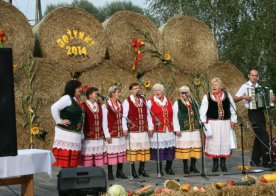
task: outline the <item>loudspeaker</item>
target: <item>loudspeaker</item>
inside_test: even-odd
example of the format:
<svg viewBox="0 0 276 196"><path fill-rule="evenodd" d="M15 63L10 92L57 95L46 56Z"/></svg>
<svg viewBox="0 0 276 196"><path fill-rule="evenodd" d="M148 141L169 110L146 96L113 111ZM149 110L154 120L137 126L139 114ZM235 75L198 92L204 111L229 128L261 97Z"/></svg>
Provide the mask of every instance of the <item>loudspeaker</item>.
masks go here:
<svg viewBox="0 0 276 196"><path fill-rule="evenodd" d="M97 196L102 194L106 192L107 188L107 183L105 171L100 167L90 167L86 168L82 167L84 168L64 168L58 173L57 187L59 194L59 196L80 196L93 195Z"/></svg>
<svg viewBox="0 0 276 196"><path fill-rule="evenodd" d="M13 67L12 52L12 48L0 48L0 156L17 156L17 150L16 127L15 106L14 91Z"/></svg>

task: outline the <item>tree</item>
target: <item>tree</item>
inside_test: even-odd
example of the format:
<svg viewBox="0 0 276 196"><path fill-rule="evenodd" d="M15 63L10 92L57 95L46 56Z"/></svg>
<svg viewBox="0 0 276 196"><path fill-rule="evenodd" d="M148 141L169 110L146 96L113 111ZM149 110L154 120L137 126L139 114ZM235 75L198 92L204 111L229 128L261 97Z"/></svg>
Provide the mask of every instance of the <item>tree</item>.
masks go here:
<svg viewBox="0 0 276 196"><path fill-rule="evenodd" d="M86 0L75 0L70 4L60 4L52 5L54 4L49 5L46 7L46 11L44 12L44 16L46 16L50 11L59 7L67 6L72 7L77 7L82 8L93 15L101 22L103 22L114 14L119 11L125 11L125 10L139 13L148 17L152 20L156 20L144 11L141 7L134 5L131 1L127 2L123 2L117 1L110 3L105 4L103 7L97 8L90 2Z"/></svg>
<svg viewBox="0 0 276 196"><path fill-rule="evenodd" d="M65 3L57 4L51 4L47 6L45 12L44 11L44 16L45 16L51 11L59 7L77 7L81 8L85 10L93 15L98 18L99 12L99 10L91 3L87 0L75 0L70 4Z"/></svg>
<svg viewBox="0 0 276 196"><path fill-rule="evenodd" d="M186 0L160 0L156 1L150 0L146 0L149 5L148 12L158 20L159 24L163 24L171 17L180 14L193 16L205 22L212 30L216 38L219 51L220 60L229 61L234 64L246 75L249 68L255 66L260 70L263 82L270 86L272 85L276 88L276 83L272 84L273 77L275 81L275 57L276 53L275 46L275 25L274 25L276 17L275 3L270 0L254 0L250 1L246 0L223 0L198 0L194 1Z"/></svg>
<svg viewBox="0 0 276 196"><path fill-rule="evenodd" d="M124 10L136 12L142 14L144 14L144 10L140 7L135 5L133 5L133 3L129 1L130 2L125 2L115 1L117 2L107 3L106 5L99 9L100 15L99 13L99 18L98 18L100 22L102 22L106 20L106 19L110 17L114 14L119 11L126 11Z"/></svg>

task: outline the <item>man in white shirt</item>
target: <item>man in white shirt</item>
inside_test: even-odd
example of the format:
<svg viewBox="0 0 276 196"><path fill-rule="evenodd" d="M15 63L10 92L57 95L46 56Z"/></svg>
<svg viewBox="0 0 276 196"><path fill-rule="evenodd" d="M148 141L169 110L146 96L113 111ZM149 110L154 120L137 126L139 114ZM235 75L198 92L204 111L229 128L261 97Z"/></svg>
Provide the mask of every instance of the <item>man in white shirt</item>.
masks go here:
<svg viewBox="0 0 276 196"><path fill-rule="evenodd" d="M268 156L269 148L269 136L266 129L266 120L264 114L264 112L260 109L255 109L253 110L249 109L249 104L252 99L252 97L248 95L248 88L255 88L261 86L257 83L259 79L259 74L257 69L253 68L251 70L250 68L248 75L249 81L248 81L242 85L234 97L234 101L237 102L243 100L244 105L248 110L248 116L250 121L252 125L253 130L256 135L255 139L254 140L253 148L250 165L255 166L261 166L261 157L262 159L262 163L263 167L268 167L270 166L269 161L269 154ZM275 101L275 97L274 95L274 99Z"/></svg>

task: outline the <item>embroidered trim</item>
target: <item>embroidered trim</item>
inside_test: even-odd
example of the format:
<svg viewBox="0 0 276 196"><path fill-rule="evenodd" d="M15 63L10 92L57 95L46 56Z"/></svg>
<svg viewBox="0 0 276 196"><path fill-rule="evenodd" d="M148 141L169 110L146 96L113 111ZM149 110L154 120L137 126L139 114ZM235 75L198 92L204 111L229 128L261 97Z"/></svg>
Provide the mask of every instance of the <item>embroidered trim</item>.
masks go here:
<svg viewBox="0 0 276 196"><path fill-rule="evenodd" d="M73 142L64 141L56 139L55 139L53 144L53 148L63 149L70 150L80 151L81 149L81 143Z"/></svg>

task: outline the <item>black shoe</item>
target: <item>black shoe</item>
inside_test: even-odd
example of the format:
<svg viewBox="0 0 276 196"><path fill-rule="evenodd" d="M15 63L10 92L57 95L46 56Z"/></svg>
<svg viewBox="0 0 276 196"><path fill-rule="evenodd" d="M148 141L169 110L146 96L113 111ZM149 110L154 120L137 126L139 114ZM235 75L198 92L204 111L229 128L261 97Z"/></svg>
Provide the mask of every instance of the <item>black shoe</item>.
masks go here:
<svg viewBox="0 0 276 196"><path fill-rule="evenodd" d="M184 174L190 174L190 172L188 168L188 161L189 160L185 159L183 161L183 166Z"/></svg>
<svg viewBox="0 0 276 196"><path fill-rule="evenodd" d="M120 170L116 172L116 178L127 179L129 178L124 174L122 170Z"/></svg>
<svg viewBox="0 0 276 196"><path fill-rule="evenodd" d="M195 158L191 158L190 172L199 173L201 172L196 168L196 159Z"/></svg>
<svg viewBox="0 0 276 196"><path fill-rule="evenodd" d="M218 165L219 167L218 162L218 158L213 158L213 165L212 172L218 172Z"/></svg>
<svg viewBox="0 0 276 196"><path fill-rule="evenodd" d="M112 165L108 165L108 180L114 180L113 172L112 169Z"/></svg>
<svg viewBox="0 0 276 196"><path fill-rule="evenodd" d="M162 161L160 161L159 164L159 173L158 172L158 161L157 164L157 174L159 174L160 172L161 177L162 176L164 175L162 169Z"/></svg>
<svg viewBox="0 0 276 196"><path fill-rule="evenodd" d="M228 171L226 167L226 163L224 162L226 162L226 158L221 158L220 161L221 159L220 165L222 172L227 172Z"/></svg>
<svg viewBox="0 0 276 196"><path fill-rule="evenodd" d="M112 174L110 174L108 173L108 180L114 180L113 172Z"/></svg>
<svg viewBox="0 0 276 196"><path fill-rule="evenodd" d="M139 176L142 175L144 177L149 177L149 176L146 172L145 170L139 170L138 172ZM161 175L162 175L162 174L161 173Z"/></svg>
<svg viewBox="0 0 276 196"><path fill-rule="evenodd" d="M139 178L139 177L136 172L134 163L131 164L131 169L132 177L135 178Z"/></svg>
<svg viewBox="0 0 276 196"><path fill-rule="evenodd" d="M174 171L170 168L168 168L164 170L167 172L165 173L171 175L175 175Z"/></svg>
<svg viewBox="0 0 276 196"><path fill-rule="evenodd" d="M139 176L142 175L144 177L149 177L149 176L144 169L145 163L146 162L140 162L140 165L138 171Z"/></svg>
<svg viewBox="0 0 276 196"><path fill-rule="evenodd" d="M167 161L166 164L165 170L166 174L173 175L175 175L174 171L171 169L172 163L172 161Z"/></svg>

